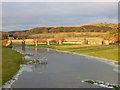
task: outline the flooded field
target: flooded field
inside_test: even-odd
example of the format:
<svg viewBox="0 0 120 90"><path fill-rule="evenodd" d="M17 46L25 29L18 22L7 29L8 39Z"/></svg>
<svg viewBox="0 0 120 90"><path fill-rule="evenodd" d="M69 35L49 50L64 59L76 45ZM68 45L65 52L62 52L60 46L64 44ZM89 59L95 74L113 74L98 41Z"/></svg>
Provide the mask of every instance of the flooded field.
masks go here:
<svg viewBox="0 0 120 90"><path fill-rule="evenodd" d="M22 48L18 46L15 46L12 48L24 54L31 54L33 55L29 56L31 60L45 57L47 60L47 64L42 64L36 63L38 64L32 64L24 65L20 68L22 68L22 71L17 80L13 83L11 87L14 88L99 88L101 87L97 86L81 82L83 80L89 79L93 80L97 80L107 82L113 84L118 84L118 72L114 69L118 67L102 62L96 58L92 57L88 57L83 55L79 55L65 52L61 52L59 51L46 48L40 48L26 47L25 50L22 50Z"/></svg>

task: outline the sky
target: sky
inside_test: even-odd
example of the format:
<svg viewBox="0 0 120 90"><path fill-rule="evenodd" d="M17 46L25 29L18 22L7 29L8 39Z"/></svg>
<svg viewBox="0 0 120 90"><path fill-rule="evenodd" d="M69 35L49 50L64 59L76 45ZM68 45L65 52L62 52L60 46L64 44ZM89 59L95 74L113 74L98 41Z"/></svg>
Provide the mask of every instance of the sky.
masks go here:
<svg viewBox="0 0 120 90"><path fill-rule="evenodd" d="M119 0L0 0L3 2L119 2Z"/></svg>
<svg viewBox="0 0 120 90"><path fill-rule="evenodd" d="M41 27L58 26L77 26L85 24L99 23L104 22L113 23L117 23L118 21L118 3L116 2L7 2L7 0L3 2L2 3L2 30L5 31L11 31L18 30L18 31L22 30L26 30L37 27ZM94 1L96 0L92 0Z"/></svg>

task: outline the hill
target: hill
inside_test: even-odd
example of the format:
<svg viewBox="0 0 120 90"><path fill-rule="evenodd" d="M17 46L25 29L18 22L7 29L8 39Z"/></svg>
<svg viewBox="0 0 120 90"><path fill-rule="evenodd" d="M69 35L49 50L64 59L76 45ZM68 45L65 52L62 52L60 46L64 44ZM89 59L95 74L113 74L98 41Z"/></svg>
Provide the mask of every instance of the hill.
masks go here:
<svg viewBox="0 0 120 90"><path fill-rule="evenodd" d="M99 23L95 24L89 24L77 26L65 26L51 27L37 27L29 30L25 30L20 32L12 32L14 35L14 37L23 38L24 37L25 38L29 38L27 37L33 36L37 34L41 34L54 33L68 33L73 32L77 33L86 32L98 32L102 33L113 30L113 28L116 28L118 24L104 23Z"/></svg>
<svg viewBox="0 0 120 90"><path fill-rule="evenodd" d="M118 24L112 23L98 23L94 24L89 24L77 26L80 27L89 25L96 26L101 26L99 27L104 26L114 28L118 27Z"/></svg>
<svg viewBox="0 0 120 90"><path fill-rule="evenodd" d="M92 24L77 26L66 26L52 27L40 27L34 28L30 30L29 29L26 33L32 34L35 33L33 34L42 33L52 33L67 32L104 32L109 31L116 27L118 25L116 24L109 24L105 23L107 24Z"/></svg>

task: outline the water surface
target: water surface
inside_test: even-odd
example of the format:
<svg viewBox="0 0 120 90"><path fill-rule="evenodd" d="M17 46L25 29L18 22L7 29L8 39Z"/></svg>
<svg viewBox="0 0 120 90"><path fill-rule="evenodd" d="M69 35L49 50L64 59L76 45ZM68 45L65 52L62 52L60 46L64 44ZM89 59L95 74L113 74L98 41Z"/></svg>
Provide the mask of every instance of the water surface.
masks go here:
<svg viewBox="0 0 120 90"><path fill-rule="evenodd" d="M19 77L18 80L15 81L12 86L14 88L85 88L96 87L98 88L100 86L94 86L90 84L83 83L80 81L87 79L103 81L113 84L118 84L118 71L117 73L114 69L115 67L113 66L100 61L95 58L92 58L81 55L76 55L74 54L61 52L54 50L43 48L27 48L26 46L25 50L22 50L21 47L16 46L12 48L24 54L27 53L33 53L34 55L35 56L31 56L30 55L31 59L35 59L45 57L48 59L48 64L36 64L26 65L25 69Z"/></svg>

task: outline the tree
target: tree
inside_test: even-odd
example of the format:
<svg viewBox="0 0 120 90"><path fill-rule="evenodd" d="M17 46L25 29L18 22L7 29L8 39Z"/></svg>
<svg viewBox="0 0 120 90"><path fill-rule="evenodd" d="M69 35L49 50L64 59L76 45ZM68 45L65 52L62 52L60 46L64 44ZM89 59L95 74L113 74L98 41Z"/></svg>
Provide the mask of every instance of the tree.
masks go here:
<svg viewBox="0 0 120 90"><path fill-rule="evenodd" d="M2 32L2 39L8 39L8 32Z"/></svg>
<svg viewBox="0 0 120 90"><path fill-rule="evenodd" d="M25 32L17 32L13 34L13 37L21 39L26 39L28 36L29 35Z"/></svg>
<svg viewBox="0 0 120 90"><path fill-rule="evenodd" d="M105 40L108 40L114 43L116 42L120 42L120 35L119 37L120 32L120 28L116 28L112 30L105 33L103 37Z"/></svg>

